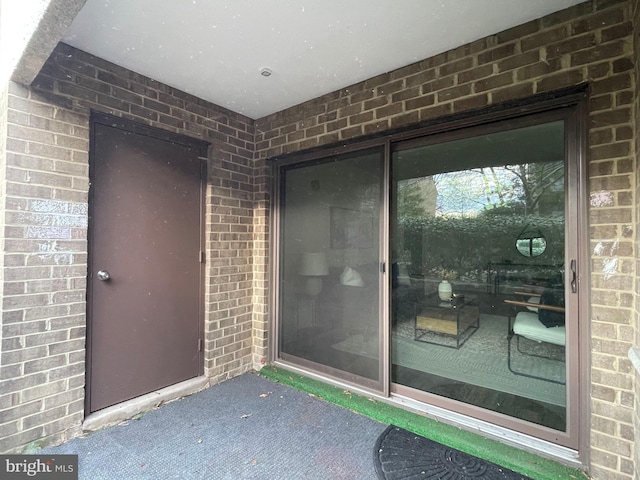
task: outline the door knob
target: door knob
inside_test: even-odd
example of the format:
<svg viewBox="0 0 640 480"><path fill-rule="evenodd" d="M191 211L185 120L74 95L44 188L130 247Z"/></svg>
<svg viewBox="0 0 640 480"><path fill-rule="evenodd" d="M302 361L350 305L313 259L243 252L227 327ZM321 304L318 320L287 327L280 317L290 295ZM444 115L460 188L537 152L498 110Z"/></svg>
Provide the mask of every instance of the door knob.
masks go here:
<svg viewBox="0 0 640 480"><path fill-rule="evenodd" d="M99 270L97 273L97 278L102 281L106 281L110 279L110 275L108 271L104 270Z"/></svg>

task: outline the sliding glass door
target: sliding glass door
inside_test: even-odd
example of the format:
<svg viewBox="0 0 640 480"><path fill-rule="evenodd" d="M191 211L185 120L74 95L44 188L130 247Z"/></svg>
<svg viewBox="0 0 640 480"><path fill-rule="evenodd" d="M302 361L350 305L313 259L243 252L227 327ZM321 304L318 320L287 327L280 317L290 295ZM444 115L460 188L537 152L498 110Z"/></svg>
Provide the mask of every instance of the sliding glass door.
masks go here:
<svg viewBox="0 0 640 480"><path fill-rule="evenodd" d="M383 180L383 149L378 148L349 155L333 156L281 170L280 280L279 286L280 330L279 345L281 358L381 390L382 367L381 356L381 223Z"/></svg>
<svg viewBox="0 0 640 480"><path fill-rule="evenodd" d="M586 394L580 390L581 352L586 349L586 336L580 332L580 265L586 265L586 247L579 242L580 231L585 230L585 174L582 166L579 107L575 104L524 115L519 111L504 117L493 116L475 125L463 122L393 135L341 155L316 154L280 161L277 216L277 361L380 392L405 402L407 398L573 448L578 449L581 403Z"/></svg>
<svg viewBox="0 0 640 480"><path fill-rule="evenodd" d="M574 262L566 258L567 176L565 121L560 119L513 128L471 129L456 135L443 135L394 144L392 153L391 246L397 267L392 286L392 382L421 392L446 398L560 431L567 431L567 356L565 310L566 277Z"/></svg>

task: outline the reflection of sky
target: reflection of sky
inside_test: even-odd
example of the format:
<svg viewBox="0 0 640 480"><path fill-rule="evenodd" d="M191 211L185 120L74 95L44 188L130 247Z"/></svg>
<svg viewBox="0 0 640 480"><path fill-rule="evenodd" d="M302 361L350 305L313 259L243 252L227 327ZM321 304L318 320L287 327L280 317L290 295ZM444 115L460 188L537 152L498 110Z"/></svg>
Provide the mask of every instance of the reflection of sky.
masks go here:
<svg viewBox="0 0 640 480"><path fill-rule="evenodd" d="M499 205L500 199L496 191L496 180L501 187L509 191L503 191L504 202L521 196L522 190L518 177L510 171L502 167L494 167L493 172L489 169L477 169L446 173L434 175L434 179L438 194L437 201L437 215L475 216L488 205Z"/></svg>

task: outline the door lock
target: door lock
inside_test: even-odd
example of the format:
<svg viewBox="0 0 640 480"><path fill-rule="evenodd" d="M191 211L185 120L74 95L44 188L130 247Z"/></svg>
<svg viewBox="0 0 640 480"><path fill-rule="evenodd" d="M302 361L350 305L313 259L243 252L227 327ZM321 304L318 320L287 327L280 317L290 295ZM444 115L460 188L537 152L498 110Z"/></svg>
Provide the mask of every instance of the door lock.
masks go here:
<svg viewBox="0 0 640 480"><path fill-rule="evenodd" d="M110 275L108 271L104 270L99 270L97 273L97 278L102 281L106 281L110 280Z"/></svg>

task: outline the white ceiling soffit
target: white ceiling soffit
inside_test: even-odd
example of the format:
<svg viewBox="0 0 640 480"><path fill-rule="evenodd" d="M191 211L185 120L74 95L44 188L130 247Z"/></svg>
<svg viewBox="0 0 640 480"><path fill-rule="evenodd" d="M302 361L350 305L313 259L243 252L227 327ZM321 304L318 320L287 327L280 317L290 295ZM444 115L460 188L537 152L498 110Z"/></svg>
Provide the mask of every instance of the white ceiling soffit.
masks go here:
<svg viewBox="0 0 640 480"><path fill-rule="evenodd" d="M377 75L412 63L578 3L581 0L88 0L62 40L70 45L254 119L262 117ZM260 74L262 68L269 68L273 73L267 77Z"/></svg>

